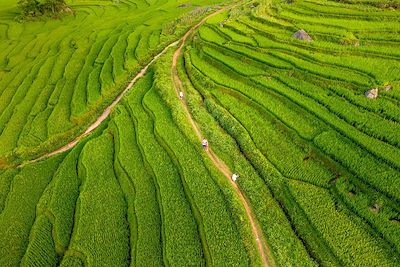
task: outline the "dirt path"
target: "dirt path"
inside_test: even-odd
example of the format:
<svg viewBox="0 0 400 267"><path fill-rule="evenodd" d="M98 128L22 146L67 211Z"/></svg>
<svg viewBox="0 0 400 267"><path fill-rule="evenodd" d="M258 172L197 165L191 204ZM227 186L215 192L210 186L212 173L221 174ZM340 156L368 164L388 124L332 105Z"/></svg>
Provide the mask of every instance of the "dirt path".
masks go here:
<svg viewBox="0 0 400 267"><path fill-rule="evenodd" d="M77 145L79 141L87 136L100 126L100 125L110 114L113 108L120 102L122 98L133 86L137 81L139 79L145 75L150 65L162 55L170 48L177 45L180 42L181 44L174 54L172 64L172 75L177 96L178 97L180 91L183 86L177 72L177 61L185 44L188 37L209 18L218 14L227 9L228 8L223 8L207 16L194 26L179 40L169 45L161 52L152 59L131 81L128 85L104 111L84 132L69 143L57 149L38 158L26 162L18 166L19 168L32 163L60 154L71 149ZM263 266L268 266L267 255L269 252L260 229L255 220L254 216L247 200L235 182L231 180L232 173L224 162L210 149L206 152L210 158L218 169L223 173L230 182L240 199L244 207L250 222L253 235L263 262ZM201 132L192 117L185 101L181 101L182 106L186 113L187 117L190 122L200 141L202 137Z"/></svg>
<svg viewBox="0 0 400 267"><path fill-rule="evenodd" d="M213 15L218 13L213 13L208 16L199 23L192 27L188 31L183 37L171 44L166 47L158 54L145 66L141 70L131 81L128 85L104 111L83 133L78 136L73 140L67 144L53 151L43 155L35 159L30 160L23 163L15 167L19 168L42 160L62 153L71 149L75 147L78 143L80 141L91 133L100 126L101 123L107 119L111 112L114 107L120 102L123 97L133 86L137 81L139 79L145 75L149 67L161 56L166 53L169 48L175 46L181 42L184 43L189 35L197 28L204 23L206 19ZM219 13L221 11L216 11Z"/></svg>
<svg viewBox="0 0 400 267"><path fill-rule="evenodd" d="M267 254L270 254L267 246L262 234L261 230L259 226L256 222L255 217L253 213L247 200L235 182L231 179L232 173L227 165L209 148L207 152L209 157L217 168L221 171L230 182L232 186L235 190L241 201L245 209L246 213L251 225L252 233L255 239L259 253L262 259L263 266L269 266L267 258ZM186 43L187 38L199 27L209 18L222 12L227 9L224 8L207 16L184 35L182 39L182 43L176 51L173 56L172 67L171 73L177 97L179 97L179 92L184 91L182 82L179 77L177 69L177 64L178 60L181 55L182 50ZM199 146L203 137L201 133L200 129L195 122L189 110L186 102L182 99L181 104L184 110L189 121L199 140Z"/></svg>
<svg viewBox="0 0 400 267"><path fill-rule="evenodd" d="M120 102L123 97L133 86L137 81L139 79L145 75L149 67L161 56L166 53L167 50L172 47L177 45L178 43L182 41L183 36L181 39L169 45L162 51L153 58L146 66L142 68L140 72L132 79L128 85L104 111L85 131L69 143L57 149L38 158L25 162L23 164L16 166L19 168L32 163L60 154L71 149L77 145L79 141L80 141L91 133L100 126L101 123L107 119L111 112L114 107Z"/></svg>

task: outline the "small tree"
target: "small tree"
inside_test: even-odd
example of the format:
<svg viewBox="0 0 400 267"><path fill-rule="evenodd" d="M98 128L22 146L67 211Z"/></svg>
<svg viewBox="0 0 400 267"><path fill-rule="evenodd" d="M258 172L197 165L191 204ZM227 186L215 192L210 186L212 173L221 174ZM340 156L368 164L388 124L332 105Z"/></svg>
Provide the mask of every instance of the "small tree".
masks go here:
<svg viewBox="0 0 400 267"><path fill-rule="evenodd" d="M20 19L24 17L35 17L40 15L44 15L48 13L55 14L63 12L67 6L65 2L65 0L19 0L18 5L21 8L22 12L21 17L17 18Z"/></svg>

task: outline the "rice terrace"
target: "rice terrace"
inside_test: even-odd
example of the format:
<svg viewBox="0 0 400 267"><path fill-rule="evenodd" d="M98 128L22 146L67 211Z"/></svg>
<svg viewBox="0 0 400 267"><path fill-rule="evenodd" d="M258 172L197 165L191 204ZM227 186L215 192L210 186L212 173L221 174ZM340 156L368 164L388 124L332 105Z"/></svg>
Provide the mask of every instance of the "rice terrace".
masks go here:
<svg viewBox="0 0 400 267"><path fill-rule="evenodd" d="M270 266L400 266L400 0L45 0L0 0L0 266Z"/></svg>

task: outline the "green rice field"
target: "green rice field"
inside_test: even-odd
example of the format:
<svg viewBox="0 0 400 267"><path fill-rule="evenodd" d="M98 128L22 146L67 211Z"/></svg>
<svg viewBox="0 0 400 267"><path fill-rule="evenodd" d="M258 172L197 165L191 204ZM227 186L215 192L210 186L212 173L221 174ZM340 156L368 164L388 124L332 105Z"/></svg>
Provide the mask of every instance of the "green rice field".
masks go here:
<svg viewBox="0 0 400 267"><path fill-rule="evenodd" d="M0 4L0 266L344 266L400 266L400 2L396 0L267 0L226 2L215 0L186 1L176 0L67 0L73 12L54 19L46 18L22 22L14 20L19 11L15 0L3 0ZM91 134L82 135L132 80L156 55L160 55ZM299 40L292 35L302 28L313 41ZM376 99L366 98L366 92L374 87L379 90ZM202 149L200 135L208 140L211 150ZM231 181L224 171L240 174L236 182ZM53 153L70 142L69 149ZM176 40L180 43L161 52ZM177 95L179 89L185 94L182 100ZM179 56L175 67L173 57ZM191 29L193 33L181 39Z"/></svg>

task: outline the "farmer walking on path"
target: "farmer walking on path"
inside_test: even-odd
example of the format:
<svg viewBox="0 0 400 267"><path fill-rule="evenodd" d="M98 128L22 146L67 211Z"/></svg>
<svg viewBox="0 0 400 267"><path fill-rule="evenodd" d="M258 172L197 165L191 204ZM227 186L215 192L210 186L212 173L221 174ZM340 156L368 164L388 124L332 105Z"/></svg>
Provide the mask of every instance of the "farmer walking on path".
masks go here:
<svg viewBox="0 0 400 267"><path fill-rule="evenodd" d="M203 149L206 151L208 151L208 143L207 139L203 138L202 143Z"/></svg>
<svg viewBox="0 0 400 267"><path fill-rule="evenodd" d="M233 172L231 179L232 177L233 182L237 182L236 181L239 176L238 174L234 173Z"/></svg>

